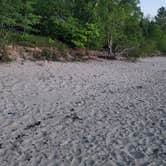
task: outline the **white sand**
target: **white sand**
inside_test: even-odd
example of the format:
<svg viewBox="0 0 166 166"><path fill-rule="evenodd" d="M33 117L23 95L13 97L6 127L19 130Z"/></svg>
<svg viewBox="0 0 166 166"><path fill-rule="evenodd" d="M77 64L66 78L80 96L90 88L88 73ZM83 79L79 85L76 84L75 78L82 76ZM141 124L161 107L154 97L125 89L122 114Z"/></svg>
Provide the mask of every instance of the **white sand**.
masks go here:
<svg viewBox="0 0 166 166"><path fill-rule="evenodd" d="M115 61L91 61L84 63L45 63L45 65L39 65L32 62L27 62L23 65L17 63L5 64L0 64L0 166L86 166L90 166L137 165L145 164L154 165L162 165L166 164L166 58L162 57L144 59L137 63L131 63Z"/></svg>

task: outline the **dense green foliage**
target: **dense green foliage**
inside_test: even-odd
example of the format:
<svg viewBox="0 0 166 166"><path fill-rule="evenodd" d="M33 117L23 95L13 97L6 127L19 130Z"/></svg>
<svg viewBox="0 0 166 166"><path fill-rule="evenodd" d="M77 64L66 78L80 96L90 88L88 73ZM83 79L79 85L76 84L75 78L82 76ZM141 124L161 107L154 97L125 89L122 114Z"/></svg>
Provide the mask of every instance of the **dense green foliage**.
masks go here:
<svg viewBox="0 0 166 166"><path fill-rule="evenodd" d="M55 43L58 40L66 44L70 47L97 49L109 48L109 53L115 55L126 52L127 49L127 55L147 55L155 53L159 51L166 52L166 10L164 7L160 8L156 17L152 20L144 18L139 6L139 0L0 0L0 41L6 41L9 37L11 42L12 42L10 34L14 34L13 42L21 43L26 45L32 41L32 46L39 43L32 40L33 36L42 36L48 38L50 45Z"/></svg>

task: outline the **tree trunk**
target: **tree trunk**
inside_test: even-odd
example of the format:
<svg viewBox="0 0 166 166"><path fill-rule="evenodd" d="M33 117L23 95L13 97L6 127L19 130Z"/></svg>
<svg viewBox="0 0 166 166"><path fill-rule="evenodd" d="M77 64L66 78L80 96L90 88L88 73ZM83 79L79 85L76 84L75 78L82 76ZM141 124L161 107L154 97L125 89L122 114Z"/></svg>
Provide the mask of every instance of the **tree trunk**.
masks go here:
<svg viewBox="0 0 166 166"><path fill-rule="evenodd" d="M111 59L115 59L116 57L114 53L113 52L113 46L112 35L108 41L108 57Z"/></svg>

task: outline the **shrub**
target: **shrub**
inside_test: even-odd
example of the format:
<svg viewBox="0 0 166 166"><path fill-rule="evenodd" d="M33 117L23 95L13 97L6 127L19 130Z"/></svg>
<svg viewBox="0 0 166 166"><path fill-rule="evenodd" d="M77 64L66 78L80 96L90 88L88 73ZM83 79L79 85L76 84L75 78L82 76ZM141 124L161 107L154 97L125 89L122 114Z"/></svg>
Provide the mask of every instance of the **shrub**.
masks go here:
<svg viewBox="0 0 166 166"><path fill-rule="evenodd" d="M48 42L50 45L54 45L55 43L55 42L52 38L48 38Z"/></svg>
<svg viewBox="0 0 166 166"><path fill-rule="evenodd" d="M142 57L143 56L151 56L157 53L158 52L157 47L157 43L155 41L151 40L145 40L142 44L141 42L140 48Z"/></svg>
<svg viewBox="0 0 166 166"><path fill-rule="evenodd" d="M84 24L86 25L82 25L75 29L73 29L72 34L72 39L71 41L74 46L81 48L90 48L95 47L97 43L96 42L99 37L99 31L96 25L96 24L91 23L91 24L89 23Z"/></svg>
<svg viewBox="0 0 166 166"><path fill-rule="evenodd" d="M136 58L149 56L158 55L159 53L157 46L157 42L156 42L152 40L147 40L143 41L140 45L141 46L135 47L133 48L128 51L128 58Z"/></svg>
<svg viewBox="0 0 166 166"><path fill-rule="evenodd" d="M128 57L132 57L137 58L141 57L142 53L139 47L135 47L137 48L133 48L129 50L128 51Z"/></svg>
<svg viewBox="0 0 166 166"><path fill-rule="evenodd" d="M11 59L8 54L6 47L7 46L0 46L0 62L7 62L11 61Z"/></svg>
<svg viewBox="0 0 166 166"><path fill-rule="evenodd" d="M45 48L41 51L43 52L36 52L33 54L33 58L37 60L42 60L55 61L59 61L59 59L60 55L57 53L59 52L57 52L52 48Z"/></svg>
<svg viewBox="0 0 166 166"><path fill-rule="evenodd" d="M166 37L162 39L158 42L158 48L161 52L166 53Z"/></svg>

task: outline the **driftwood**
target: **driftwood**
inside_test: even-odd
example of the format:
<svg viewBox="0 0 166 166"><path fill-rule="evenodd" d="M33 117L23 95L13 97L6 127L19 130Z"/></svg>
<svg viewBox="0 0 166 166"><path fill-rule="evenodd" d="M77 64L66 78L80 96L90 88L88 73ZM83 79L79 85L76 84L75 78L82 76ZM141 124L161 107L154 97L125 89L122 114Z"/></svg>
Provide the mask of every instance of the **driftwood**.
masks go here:
<svg viewBox="0 0 166 166"><path fill-rule="evenodd" d="M108 52L108 57L111 59L116 59L117 57L128 56L128 52L133 49L135 48L133 47L121 48L117 47L114 49L113 50L113 45L112 38L108 43L108 49L109 47Z"/></svg>
<svg viewBox="0 0 166 166"><path fill-rule="evenodd" d="M128 52L133 49L135 48L133 47L131 47L121 48L117 46L114 48L113 47L113 39L111 35L110 38L108 41L108 57L111 59L116 59L117 57L128 56Z"/></svg>

